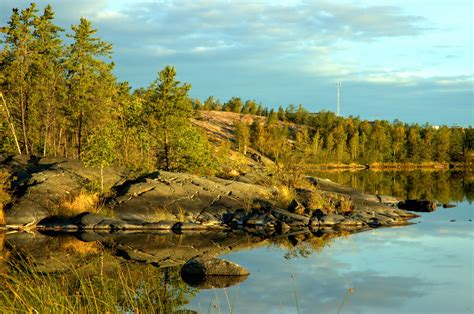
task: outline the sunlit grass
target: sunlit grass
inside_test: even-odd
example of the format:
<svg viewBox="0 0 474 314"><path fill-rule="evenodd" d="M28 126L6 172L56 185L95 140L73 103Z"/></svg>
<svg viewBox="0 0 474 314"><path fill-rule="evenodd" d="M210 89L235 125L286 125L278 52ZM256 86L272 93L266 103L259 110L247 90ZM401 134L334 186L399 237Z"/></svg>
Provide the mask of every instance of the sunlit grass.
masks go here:
<svg viewBox="0 0 474 314"><path fill-rule="evenodd" d="M19 258L8 261L1 261L0 274L0 313L168 313L188 302L188 294L193 291L178 279L178 271L171 269L165 271L149 265L124 263L113 257L100 252L91 254L96 248L87 247L85 251L80 247L81 263L69 261L64 262L67 266L56 272L40 272L35 269L36 265L31 258ZM67 247L72 250L78 249L76 244L73 248Z"/></svg>

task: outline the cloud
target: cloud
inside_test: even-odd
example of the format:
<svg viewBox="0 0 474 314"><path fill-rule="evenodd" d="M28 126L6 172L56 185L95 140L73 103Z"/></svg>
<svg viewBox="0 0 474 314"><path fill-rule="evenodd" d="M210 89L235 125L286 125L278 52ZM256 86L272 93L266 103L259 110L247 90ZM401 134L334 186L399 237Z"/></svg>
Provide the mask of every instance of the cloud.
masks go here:
<svg viewBox="0 0 474 314"><path fill-rule="evenodd" d="M77 1L51 0L59 25L67 30L83 16L91 20L100 37L114 45L115 72L120 80L127 80L135 87L146 86L156 78L156 72L168 64L177 66L179 79L193 85L191 96L202 98L213 95L224 100L236 96L262 101L268 106L302 103L312 111L332 108L335 100L334 82L342 79L344 86L342 114L360 115L365 118L374 118L376 110L384 118L414 119L411 110L415 103L425 103L447 111L446 101L460 105L450 111L441 113L436 122L469 124L471 112L466 106L472 106L472 68L458 61L460 57L444 58L448 55L464 56L462 43L438 41L434 44L430 42L417 50L412 46L422 45L435 30L432 21L394 5L366 5L361 2L307 1L131 1L91 0ZM18 1L7 0L0 2L1 25L8 19L10 8L19 5ZM417 111L417 118L426 117ZM39 6L43 6L47 1L40 1ZM28 5L26 1L20 3L24 7Z"/></svg>

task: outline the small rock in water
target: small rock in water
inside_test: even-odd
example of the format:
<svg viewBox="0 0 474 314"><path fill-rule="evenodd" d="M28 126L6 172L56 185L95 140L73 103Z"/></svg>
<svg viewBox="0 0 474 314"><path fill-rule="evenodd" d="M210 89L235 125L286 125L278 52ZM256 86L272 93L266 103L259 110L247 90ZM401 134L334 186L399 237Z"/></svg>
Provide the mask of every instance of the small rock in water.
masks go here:
<svg viewBox="0 0 474 314"><path fill-rule="evenodd" d="M455 222L457 220L453 219L451 220L449 221L451 222Z"/></svg>
<svg viewBox="0 0 474 314"><path fill-rule="evenodd" d="M452 208L457 206L453 204L445 203L447 204L443 204L442 207L445 208Z"/></svg>
<svg viewBox="0 0 474 314"><path fill-rule="evenodd" d="M400 209L404 209L409 211L420 212L431 212L435 210L436 210L436 203L433 202L428 200L415 200L411 199L413 200L406 200L399 203L398 206Z"/></svg>
<svg viewBox="0 0 474 314"><path fill-rule="evenodd" d="M239 265L229 261L221 259L215 258L211 258L197 257L191 259L183 266L181 270L181 274L189 275L204 276L239 276L248 275L249 273L245 268Z"/></svg>
<svg viewBox="0 0 474 314"><path fill-rule="evenodd" d="M248 270L241 266L232 262L216 258L195 257L185 263L181 269L181 276L185 282L192 286L204 289L209 288L227 287L241 282L245 280L249 274Z"/></svg>

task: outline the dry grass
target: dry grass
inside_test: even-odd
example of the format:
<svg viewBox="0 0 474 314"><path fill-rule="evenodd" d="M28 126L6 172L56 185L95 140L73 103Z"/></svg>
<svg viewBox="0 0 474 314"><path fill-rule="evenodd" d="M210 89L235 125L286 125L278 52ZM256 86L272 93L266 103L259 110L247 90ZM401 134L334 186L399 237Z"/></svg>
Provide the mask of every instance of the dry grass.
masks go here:
<svg viewBox="0 0 474 314"><path fill-rule="evenodd" d="M4 205L10 202L11 198L10 193L9 195L8 190L10 186L10 173L6 170L1 168L0 173L0 225L4 225L5 223L4 213L3 211Z"/></svg>
<svg viewBox="0 0 474 314"><path fill-rule="evenodd" d="M354 208L352 201L349 197L334 193L328 193L324 195L324 196L326 200L326 205L322 208L328 213L332 213L345 214L351 212Z"/></svg>
<svg viewBox="0 0 474 314"><path fill-rule="evenodd" d="M328 203L327 199L323 197L323 195L318 191L312 191L311 195L308 201L308 208L313 210L320 209L327 207Z"/></svg>
<svg viewBox="0 0 474 314"><path fill-rule="evenodd" d="M61 207L63 208L62 214L69 216L74 216L87 211L97 212L99 203L99 197L97 193L80 192L79 194L75 196L70 199L64 200Z"/></svg>
<svg viewBox="0 0 474 314"><path fill-rule="evenodd" d="M76 254L85 255L89 254L98 253L100 249L98 242L85 242L78 240L74 238L68 238L61 242L61 247L65 252L73 254L76 253Z"/></svg>
<svg viewBox="0 0 474 314"><path fill-rule="evenodd" d="M296 195L295 189L289 187L285 185L277 185L275 186L274 187L274 200L277 205L282 208L287 208L291 202L291 201L295 199Z"/></svg>
<svg viewBox="0 0 474 314"><path fill-rule="evenodd" d="M153 216L155 221L166 220L174 220L177 218L181 217L182 220L178 220L180 221L184 221L184 212L182 208L180 207L177 208L177 215L174 215L170 209L161 206L157 206L153 211Z"/></svg>

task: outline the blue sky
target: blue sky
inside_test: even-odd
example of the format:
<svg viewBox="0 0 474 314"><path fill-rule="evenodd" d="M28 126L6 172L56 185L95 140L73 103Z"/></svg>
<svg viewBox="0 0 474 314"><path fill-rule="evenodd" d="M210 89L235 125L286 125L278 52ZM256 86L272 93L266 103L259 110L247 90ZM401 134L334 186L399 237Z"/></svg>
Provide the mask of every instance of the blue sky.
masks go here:
<svg viewBox="0 0 474 314"><path fill-rule="evenodd" d="M41 7L50 2L56 13L57 23L67 29L83 16L91 20L102 38L114 45L115 72L120 81L128 81L135 87L146 86L156 78L156 73L167 64L176 66L179 80L192 84L191 96L205 100L210 94L224 101L233 96L260 101L270 107L302 104L311 111L335 110L336 81L341 81L341 114L359 116L365 119L397 119L408 122L454 125L474 125L474 35L474 3L468 0L436 1L419 0L405 1L382 0L372 1L192 1L55 0L36 2ZM26 7L30 1L1 0L0 5L0 26L6 23L13 7Z"/></svg>

